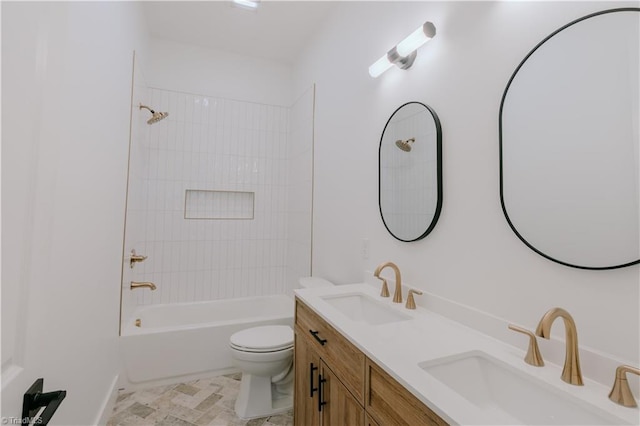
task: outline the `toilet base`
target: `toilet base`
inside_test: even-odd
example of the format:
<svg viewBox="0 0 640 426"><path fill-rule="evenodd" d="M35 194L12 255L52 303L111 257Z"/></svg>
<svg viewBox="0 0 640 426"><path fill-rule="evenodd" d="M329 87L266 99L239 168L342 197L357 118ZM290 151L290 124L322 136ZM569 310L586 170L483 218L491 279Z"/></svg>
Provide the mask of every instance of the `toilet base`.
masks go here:
<svg viewBox="0 0 640 426"><path fill-rule="evenodd" d="M288 411L293 408L293 393L284 395L277 392L271 382L271 377L243 374L241 379L240 390L235 405L235 411L237 416L243 419L249 419L268 416Z"/></svg>

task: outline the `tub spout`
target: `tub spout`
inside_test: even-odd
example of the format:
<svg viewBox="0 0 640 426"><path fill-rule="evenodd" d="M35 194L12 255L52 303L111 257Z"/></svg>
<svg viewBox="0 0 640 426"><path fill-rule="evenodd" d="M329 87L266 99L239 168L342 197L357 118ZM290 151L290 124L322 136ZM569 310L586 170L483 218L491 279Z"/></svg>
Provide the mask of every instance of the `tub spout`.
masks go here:
<svg viewBox="0 0 640 426"><path fill-rule="evenodd" d="M133 290L137 288L148 288L151 290L156 290L156 288L157 288L155 284L151 282L136 282L132 281L130 285L130 289Z"/></svg>

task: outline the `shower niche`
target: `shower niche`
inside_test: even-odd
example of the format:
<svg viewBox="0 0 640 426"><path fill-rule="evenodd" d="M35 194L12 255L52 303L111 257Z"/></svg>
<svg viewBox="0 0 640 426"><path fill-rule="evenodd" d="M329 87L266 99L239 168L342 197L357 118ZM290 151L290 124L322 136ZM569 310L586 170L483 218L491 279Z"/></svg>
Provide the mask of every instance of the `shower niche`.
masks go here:
<svg viewBox="0 0 640 426"><path fill-rule="evenodd" d="M185 192L185 200L184 219L222 220L225 219L231 220L245 219L250 220L254 219L255 199L255 192L247 191L227 191L205 190L197 190L187 189Z"/></svg>
<svg viewBox="0 0 640 426"><path fill-rule="evenodd" d="M379 207L382 220L386 228L393 237L401 241L409 242L419 240L427 236L435 226L439 217L442 205L442 136L439 118L433 109L421 102L408 102L397 109L387 121L381 137L379 149Z"/></svg>

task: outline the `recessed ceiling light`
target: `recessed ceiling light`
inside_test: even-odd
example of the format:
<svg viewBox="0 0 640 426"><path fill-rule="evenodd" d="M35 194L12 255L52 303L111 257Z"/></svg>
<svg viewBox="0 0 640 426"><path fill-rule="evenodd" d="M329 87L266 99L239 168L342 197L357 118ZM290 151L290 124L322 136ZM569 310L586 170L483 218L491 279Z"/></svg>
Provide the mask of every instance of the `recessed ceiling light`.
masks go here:
<svg viewBox="0 0 640 426"><path fill-rule="evenodd" d="M234 5L245 8L253 10L257 9L259 5L260 0L232 0Z"/></svg>

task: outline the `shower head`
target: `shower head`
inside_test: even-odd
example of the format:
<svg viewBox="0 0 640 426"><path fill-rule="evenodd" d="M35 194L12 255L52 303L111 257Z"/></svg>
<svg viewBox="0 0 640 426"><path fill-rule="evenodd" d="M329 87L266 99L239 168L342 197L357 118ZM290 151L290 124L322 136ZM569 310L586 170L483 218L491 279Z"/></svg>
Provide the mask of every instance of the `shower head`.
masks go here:
<svg viewBox="0 0 640 426"><path fill-rule="evenodd" d="M152 117L148 120L147 119L147 124L151 125L167 117L170 114L167 112L157 112L153 110L147 106L140 104L138 109L143 109L143 108L148 110L152 113Z"/></svg>
<svg viewBox="0 0 640 426"><path fill-rule="evenodd" d="M396 146L401 149L401 150L406 152L410 152L412 148L411 143L415 142L415 138L411 138L405 141L401 140L397 140L396 142Z"/></svg>

